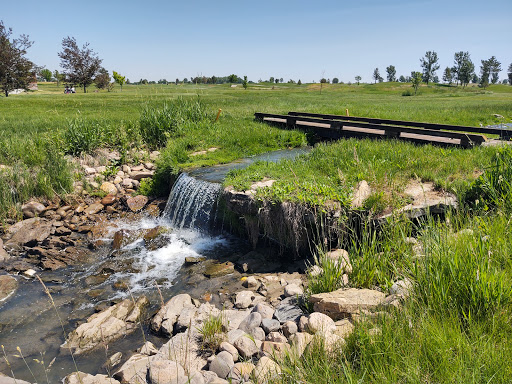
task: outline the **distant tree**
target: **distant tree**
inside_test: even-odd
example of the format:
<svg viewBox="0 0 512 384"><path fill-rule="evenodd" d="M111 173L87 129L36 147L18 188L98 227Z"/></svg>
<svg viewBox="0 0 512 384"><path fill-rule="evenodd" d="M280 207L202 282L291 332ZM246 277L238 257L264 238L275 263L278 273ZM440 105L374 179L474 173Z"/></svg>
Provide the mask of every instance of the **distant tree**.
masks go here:
<svg viewBox="0 0 512 384"><path fill-rule="evenodd" d="M165 79L161 79L156 83L166 85L168 84L168 81Z"/></svg>
<svg viewBox="0 0 512 384"><path fill-rule="evenodd" d="M399 78L399 82L406 82L406 79L402 74Z"/></svg>
<svg viewBox="0 0 512 384"><path fill-rule="evenodd" d="M362 78L362 77L358 75L359 76L355 76L355 79L357 83L357 85L359 85Z"/></svg>
<svg viewBox="0 0 512 384"><path fill-rule="evenodd" d="M275 82L277 85L280 81L280 79L279 78L275 78Z"/></svg>
<svg viewBox="0 0 512 384"><path fill-rule="evenodd" d="M126 81L126 84L131 84L130 80L128 78Z"/></svg>
<svg viewBox="0 0 512 384"><path fill-rule="evenodd" d="M476 73L473 73L473 75L471 81L474 84L478 84L480 81L480 79Z"/></svg>
<svg viewBox="0 0 512 384"><path fill-rule="evenodd" d="M98 57L96 53L89 48L89 44L85 43L81 50L78 46L75 38L68 36L62 40L62 46L63 50L58 55L61 60L61 66L64 70L66 76L66 80L71 83L83 86L84 92L86 94L86 89L93 81L100 69L102 60Z"/></svg>
<svg viewBox="0 0 512 384"><path fill-rule="evenodd" d="M61 82L65 81L65 75L58 72L60 71L56 70L53 73L53 77L55 78L57 82L57 86L59 86Z"/></svg>
<svg viewBox="0 0 512 384"><path fill-rule="evenodd" d="M443 81L448 83L450 85L452 84L453 80L451 69L448 67L446 67L443 74Z"/></svg>
<svg viewBox="0 0 512 384"><path fill-rule="evenodd" d="M497 60L495 56L492 56L491 58L487 60L489 68L489 72L491 77L491 82L492 84L496 84L499 80L499 73L502 69L501 67L501 63Z"/></svg>
<svg viewBox="0 0 512 384"><path fill-rule="evenodd" d="M269 81L270 83L274 83L274 77L270 77Z"/></svg>
<svg viewBox="0 0 512 384"><path fill-rule="evenodd" d="M339 79L335 77L335 78L332 79L332 84L338 84L339 83Z"/></svg>
<svg viewBox="0 0 512 384"><path fill-rule="evenodd" d="M412 85L415 91L415 96L417 93L418 88L422 81L422 73L420 72L411 72L411 79Z"/></svg>
<svg viewBox="0 0 512 384"><path fill-rule="evenodd" d="M512 86L512 63L511 63L508 68L508 73L507 71L508 79L508 84Z"/></svg>
<svg viewBox="0 0 512 384"><path fill-rule="evenodd" d="M247 89L248 85L247 78L247 76L244 76L243 82L242 84L244 89Z"/></svg>
<svg viewBox="0 0 512 384"><path fill-rule="evenodd" d="M41 69L40 73L39 73L41 77L42 78L47 82L51 81L53 75L51 71L49 69L43 68L45 69Z"/></svg>
<svg viewBox="0 0 512 384"><path fill-rule="evenodd" d="M503 85L505 85L509 84L509 80L507 79L503 79L502 82Z"/></svg>
<svg viewBox="0 0 512 384"><path fill-rule="evenodd" d="M420 59L421 65L423 69L423 81L428 85L435 75L435 73L439 68L437 52L433 51L427 51L424 57Z"/></svg>
<svg viewBox="0 0 512 384"><path fill-rule="evenodd" d="M175 85L178 85L179 84L179 80L177 77L175 80Z"/></svg>
<svg viewBox="0 0 512 384"><path fill-rule="evenodd" d="M120 85L120 88L122 92L122 87L125 82L125 76L123 76L119 73L115 71L113 71L113 77L115 82Z"/></svg>
<svg viewBox="0 0 512 384"><path fill-rule="evenodd" d="M383 78L381 76L379 72L379 69L377 68L376 67L373 73L373 78L375 81L376 84L378 82L376 81L382 82Z"/></svg>
<svg viewBox="0 0 512 384"><path fill-rule="evenodd" d="M95 86L99 89L108 89L110 82L111 79L109 73L105 68L101 67L98 71L98 73L94 79Z"/></svg>
<svg viewBox="0 0 512 384"><path fill-rule="evenodd" d="M228 82L231 83L236 83L238 79L238 76L234 74L232 74L228 76Z"/></svg>
<svg viewBox="0 0 512 384"><path fill-rule="evenodd" d="M143 85L147 85L149 83L147 79L141 79L139 83Z"/></svg>
<svg viewBox="0 0 512 384"><path fill-rule="evenodd" d="M17 38L11 38L12 33L12 29L4 26L3 21L0 21L0 87L7 98L9 94L9 91L20 88L27 89L29 84L33 78L33 70L34 64L25 57L27 51L33 44L27 35L21 35Z"/></svg>
<svg viewBox="0 0 512 384"><path fill-rule="evenodd" d="M387 76L388 83L389 82L395 82L396 80L396 71L395 66L391 65L386 68Z"/></svg>
<svg viewBox="0 0 512 384"><path fill-rule="evenodd" d="M302 83L300 79L299 79L297 83L299 86L303 84ZM512 64L511 65L512 67Z"/></svg>
<svg viewBox="0 0 512 384"><path fill-rule="evenodd" d="M217 84L217 80L218 80L216 76L212 76L211 79L212 84Z"/></svg>
<svg viewBox="0 0 512 384"><path fill-rule="evenodd" d="M327 79L323 78L321 80L320 78L320 83L323 84L327 83Z"/></svg>
<svg viewBox="0 0 512 384"><path fill-rule="evenodd" d="M470 53L461 51L454 54L454 65L451 69L452 75L457 81L457 85L459 82L463 86L467 85L471 79L474 71L474 65L470 58Z"/></svg>

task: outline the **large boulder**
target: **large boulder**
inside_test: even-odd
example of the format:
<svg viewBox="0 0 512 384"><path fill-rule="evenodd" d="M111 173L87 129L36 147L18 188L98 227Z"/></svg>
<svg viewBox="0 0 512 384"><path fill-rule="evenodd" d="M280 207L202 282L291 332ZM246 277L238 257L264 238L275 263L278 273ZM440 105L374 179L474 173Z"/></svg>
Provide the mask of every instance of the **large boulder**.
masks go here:
<svg viewBox="0 0 512 384"><path fill-rule="evenodd" d="M146 355L140 354L135 354L128 359L114 375L114 378L118 380L123 384L145 384L147 383L146 379L150 363L155 360L154 356L150 357Z"/></svg>
<svg viewBox="0 0 512 384"><path fill-rule="evenodd" d="M173 337L159 349L158 355L152 356L158 360L171 360L175 361L183 367L187 374L194 371L202 370L207 364L207 360L204 358L204 354L200 346L197 341L197 337L190 332L185 332L177 334Z"/></svg>
<svg viewBox="0 0 512 384"><path fill-rule="evenodd" d="M17 280L13 277L9 275L0 275L0 302L1 302L9 298L16 290L18 286L18 284Z"/></svg>
<svg viewBox="0 0 512 384"><path fill-rule="evenodd" d="M161 360L152 362L149 367L149 378L151 384L183 384L187 383L187 380L184 369L179 364L174 361L168 360Z"/></svg>
<svg viewBox="0 0 512 384"><path fill-rule="evenodd" d="M173 334L174 325L184 308L190 308L194 307L190 295L186 294L179 294L170 299L158 312L151 321L151 328L154 332L163 334L169 336Z"/></svg>
<svg viewBox="0 0 512 384"><path fill-rule="evenodd" d="M21 209L22 209L23 217L28 219L29 218L33 218L37 216L40 216L44 211L46 207L41 203L33 201L27 203L23 205Z"/></svg>
<svg viewBox="0 0 512 384"><path fill-rule="evenodd" d="M320 312L327 315L333 319L337 320L358 315L365 312L373 311L384 302L385 294L376 290L349 288L347 289L340 289L332 292L316 294L311 296L309 300L313 303L315 312Z"/></svg>
<svg viewBox="0 0 512 384"><path fill-rule="evenodd" d="M5 244L5 248L8 250L19 250L24 246L32 247L45 240L50 236L52 228L52 223L48 220L37 217L21 221L8 228L7 233L8 239Z"/></svg>
<svg viewBox="0 0 512 384"><path fill-rule="evenodd" d="M144 295L135 302L129 298L101 312L95 314L88 318L87 322L79 326L75 331L71 332L62 347L67 348L71 348L76 355L93 349L103 343L107 344L117 339L130 333L136 329L137 323L142 316L144 308L150 304L148 300Z"/></svg>

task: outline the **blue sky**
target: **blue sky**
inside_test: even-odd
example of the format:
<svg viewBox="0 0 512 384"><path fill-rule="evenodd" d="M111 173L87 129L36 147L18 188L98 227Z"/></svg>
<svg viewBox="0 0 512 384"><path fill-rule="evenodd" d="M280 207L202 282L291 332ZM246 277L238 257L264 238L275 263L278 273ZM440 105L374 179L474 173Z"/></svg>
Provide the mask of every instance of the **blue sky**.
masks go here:
<svg viewBox="0 0 512 384"><path fill-rule="evenodd" d="M200 75L246 75L253 81L275 77L305 82L318 81L323 76L329 78L337 77L342 81L353 81L357 74L365 81L371 81L374 68L378 67L385 78L385 67L391 64L396 67L398 75L407 75L414 70L420 70L420 58L429 50L437 51L440 61L439 77L444 67L453 65L453 56L456 51L469 51L478 72L481 60L494 56L503 64L500 79L506 78L506 71L512 60L511 0L489 0L485 2L462 0L441 1L437 0L359 0L303 0L215 1L195 0L181 1L147 0L143 1L93 0L82 1L0 0L0 19L16 34L27 33L34 42L28 56L36 63L52 70L60 68L58 54L64 36L74 36L80 45L87 42L103 61L103 66L110 71L115 70L135 81L144 78L151 80L185 78Z"/></svg>

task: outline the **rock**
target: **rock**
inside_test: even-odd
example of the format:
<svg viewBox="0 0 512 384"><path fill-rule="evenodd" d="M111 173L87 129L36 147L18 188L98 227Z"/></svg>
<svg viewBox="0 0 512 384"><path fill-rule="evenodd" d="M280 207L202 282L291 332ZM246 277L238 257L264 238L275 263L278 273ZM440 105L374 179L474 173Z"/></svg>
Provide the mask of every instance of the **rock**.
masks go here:
<svg viewBox="0 0 512 384"><path fill-rule="evenodd" d="M6 252L4 248L2 239L0 239L0 263L1 263L6 260L10 258L9 254Z"/></svg>
<svg viewBox="0 0 512 384"><path fill-rule="evenodd" d="M149 171L140 171L142 172L137 172L132 175L131 178L132 180L139 181L142 179L146 178L150 178L153 176L153 172Z"/></svg>
<svg viewBox="0 0 512 384"><path fill-rule="evenodd" d="M261 327L257 327L253 329L252 329L250 333L250 334L255 340L259 340L261 341L265 340L265 332Z"/></svg>
<svg viewBox="0 0 512 384"><path fill-rule="evenodd" d="M120 384L120 382L106 375L98 374L94 376L86 373L80 372L74 372L64 378L63 383L66 384ZM19 384L20 382L18 379L17 381Z"/></svg>
<svg viewBox="0 0 512 384"><path fill-rule="evenodd" d="M22 209L23 217L28 219L29 218L33 218L39 216L44 212L46 207L41 203L33 201L23 205L21 209Z"/></svg>
<svg viewBox="0 0 512 384"><path fill-rule="evenodd" d="M278 305L274 314L274 317L282 323L289 321L296 321L303 315L303 311L298 305L297 299L294 297L290 297L285 299Z"/></svg>
<svg viewBox="0 0 512 384"><path fill-rule="evenodd" d="M284 336L288 338L292 335L298 332L298 327L295 321L287 321L282 325L282 329Z"/></svg>
<svg viewBox="0 0 512 384"><path fill-rule="evenodd" d="M344 273L346 273L350 274L352 271L352 267L350 261L349 255L347 251L343 249L335 249L337 250L330 251L325 254L326 258L330 259L336 262L340 267Z"/></svg>
<svg viewBox="0 0 512 384"><path fill-rule="evenodd" d="M206 260L206 257L186 257L185 260L185 265L191 265L196 264L202 262Z"/></svg>
<svg viewBox="0 0 512 384"><path fill-rule="evenodd" d="M394 283L389 290L390 294L395 295L401 295L405 298L409 297L411 292L413 288L413 284L411 280L406 278L407 279L400 280Z"/></svg>
<svg viewBox="0 0 512 384"><path fill-rule="evenodd" d="M117 185L121 184L123 180L123 178L119 175L114 178L113 183L116 187L116 191L117 189Z"/></svg>
<svg viewBox="0 0 512 384"><path fill-rule="evenodd" d="M15 224L7 229L7 236L10 237L5 244L5 250L20 250L22 246L32 247L45 240L50 236L53 227L51 221L37 217L24 220Z"/></svg>
<svg viewBox="0 0 512 384"><path fill-rule="evenodd" d="M148 201L148 196L138 195L137 196L131 197L127 199L126 203L128 207L131 211L136 212L142 210L147 203Z"/></svg>
<svg viewBox="0 0 512 384"><path fill-rule="evenodd" d="M298 330L301 332L307 332L307 328L308 318L307 316L301 316L298 322Z"/></svg>
<svg viewBox="0 0 512 384"><path fill-rule="evenodd" d="M249 307L255 297L254 293L251 291L241 291L236 294L235 305L236 308L241 309L245 309Z"/></svg>
<svg viewBox="0 0 512 384"><path fill-rule="evenodd" d="M283 335L278 332L272 332L267 335L266 340L272 342L281 343L285 343L287 342L287 338Z"/></svg>
<svg viewBox="0 0 512 384"><path fill-rule="evenodd" d="M308 270L308 274L313 277L317 277L324 273L324 269L317 265L312 265Z"/></svg>
<svg viewBox="0 0 512 384"><path fill-rule="evenodd" d="M341 289L328 293L315 294L310 297L310 301L314 304L314 310L326 314L333 319L336 320L355 315L359 315L363 311L372 311L382 304L385 297L384 293L375 290L363 289L350 288L346 289Z"/></svg>
<svg viewBox="0 0 512 384"><path fill-rule="evenodd" d="M56 228L55 231L54 235L59 236L66 236L70 235L72 231L70 229L63 226Z"/></svg>
<svg viewBox="0 0 512 384"><path fill-rule="evenodd" d="M83 211L87 214L90 215L96 214L102 210L103 210L104 206L100 203L95 203L90 205Z"/></svg>
<svg viewBox="0 0 512 384"><path fill-rule="evenodd" d="M153 318L151 321L151 329L158 333L162 333L165 335L172 335L174 326L179 316L184 308L190 308L194 307L190 295L186 294L179 294L170 299L159 311Z"/></svg>
<svg viewBox="0 0 512 384"><path fill-rule="evenodd" d="M242 336L237 339L233 344L236 348L242 357L248 359L255 355L259 352L259 348L255 340L253 340L250 338L246 336Z"/></svg>
<svg viewBox="0 0 512 384"><path fill-rule="evenodd" d="M182 332L186 330L187 328L193 324L197 314L197 309L196 306L188 308L184 308L181 312L176 322L175 327L176 332Z"/></svg>
<svg viewBox="0 0 512 384"><path fill-rule="evenodd" d="M322 313L316 312L310 314L308 320L307 328L309 332L313 334L320 333L324 333L335 332L336 328L334 321L328 316Z"/></svg>
<svg viewBox="0 0 512 384"><path fill-rule="evenodd" d="M243 331L249 334L250 334L253 329L259 327L262 321L261 315L257 312L253 312L243 320L240 324L238 328Z"/></svg>
<svg viewBox="0 0 512 384"><path fill-rule="evenodd" d="M226 351L221 351L214 359L210 365L209 370L216 373L218 377L223 378L227 378L232 368L234 365L234 363L232 354Z"/></svg>
<svg viewBox="0 0 512 384"><path fill-rule="evenodd" d="M262 317L262 319L272 319L275 311L275 309L265 303L259 303L253 308L252 312L259 312Z"/></svg>
<svg viewBox="0 0 512 384"><path fill-rule="evenodd" d="M248 310L224 310L223 312L223 316L226 323L226 328L229 330L238 329L239 326L247 317L251 312Z"/></svg>
<svg viewBox="0 0 512 384"><path fill-rule="evenodd" d="M131 168L127 165L123 165L121 169L122 169L122 171L126 174L131 172Z"/></svg>
<svg viewBox="0 0 512 384"><path fill-rule="evenodd" d="M237 350L231 343L225 341L221 343L219 347L219 351L225 351L231 354L233 358L233 361L237 361L239 357L238 355L238 351Z"/></svg>
<svg viewBox="0 0 512 384"><path fill-rule="evenodd" d="M154 355L158 353L158 349L154 346L154 344L148 341L146 341L144 345L138 350L138 353L145 355L150 356Z"/></svg>
<svg viewBox="0 0 512 384"><path fill-rule="evenodd" d="M18 286L18 284L17 280L13 277L9 275L0 275L0 303L6 300L11 296L13 295L16 290Z"/></svg>
<svg viewBox="0 0 512 384"><path fill-rule="evenodd" d="M108 194L108 195L104 197L101 201L101 204L105 206L109 206L113 204L117 201L115 194ZM116 191L117 193L117 188Z"/></svg>
<svg viewBox="0 0 512 384"><path fill-rule="evenodd" d="M336 322L335 321L336 330L333 332L337 335L345 339L346 338L352 333L354 329L354 325L347 319L343 319Z"/></svg>
<svg viewBox="0 0 512 384"><path fill-rule="evenodd" d="M146 378L150 363L153 358L146 355L139 354L135 354L129 358L113 376L123 384L146 384Z"/></svg>
<svg viewBox="0 0 512 384"><path fill-rule="evenodd" d="M234 273L234 264L230 262L227 262L223 263L214 263L210 265L205 269L204 274L206 277L213 278L223 276L229 274Z"/></svg>
<svg viewBox="0 0 512 384"><path fill-rule="evenodd" d="M281 327L281 323L277 320L273 319L263 319L261 323L262 328L267 334L271 332L279 331Z"/></svg>
<svg viewBox="0 0 512 384"><path fill-rule="evenodd" d="M133 180L130 178L124 178L121 184L124 188L128 189L133 187Z"/></svg>
<svg viewBox="0 0 512 384"><path fill-rule="evenodd" d="M260 282L258 282L254 276L250 276L246 278L242 285L246 288L254 290L257 290L260 286L261 285Z"/></svg>
<svg viewBox="0 0 512 384"><path fill-rule="evenodd" d="M149 378L151 384L185 384L187 380L184 369L181 365L174 361L168 360L152 361L149 366Z"/></svg>
<svg viewBox="0 0 512 384"><path fill-rule="evenodd" d="M186 374L186 380L185 384L205 384L205 380L202 374L203 371L196 370L192 370Z"/></svg>
<svg viewBox="0 0 512 384"><path fill-rule="evenodd" d="M256 366L250 362L240 362L235 364L232 368L230 373L228 376L232 383L248 383L250 379L251 374Z"/></svg>
<svg viewBox="0 0 512 384"><path fill-rule="evenodd" d="M287 284L284 289L284 293L285 297L291 297L302 296L303 294L303 288L296 284Z"/></svg>
<svg viewBox="0 0 512 384"><path fill-rule="evenodd" d="M297 357L299 357L303 354L305 349L313 339L313 336L308 333L300 332L295 334L290 337L290 341L292 345L293 350L296 352Z"/></svg>
<svg viewBox="0 0 512 384"><path fill-rule="evenodd" d="M246 334L247 333L242 330L238 329L233 329L228 332L226 336L229 343L233 345L236 340Z"/></svg>
<svg viewBox="0 0 512 384"><path fill-rule="evenodd" d="M108 369L109 370L113 367L114 367L120 363L122 359L122 353L120 352L116 352L118 353L115 353L109 357L103 366L103 367Z"/></svg>
<svg viewBox="0 0 512 384"><path fill-rule="evenodd" d="M28 382L23 380L11 378L11 377L3 375L0 371L0 384L31 384Z"/></svg>
<svg viewBox="0 0 512 384"><path fill-rule="evenodd" d="M101 184L100 189L101 190L109 195L116 195L117 193L117 189L114 183L109 182L105 182Z"/></svg>
<svg viewBox="0 0 512 384"><path fill-rule="evenodd" d="M177 334L161 347L157 355L152 358L159 359L174 360L187 370L185 372L190 372L203 369L206 366L207 362L202 352L201 348L198 344L196 336L191 331Z"/></svg>
<svg viewBox="0 0 512 384"><path fill-rule="evenodd" d="M363 180L359 182L355 188L352 196L351 205L352 208L360 208L362 207L365 200L371 195L372 191L370 187L367 182L368 181Z"/></svg>
<svg viewBox="0 0 512 384"><path fill-rule="evenodd" d="M261 352L266 356L273 357L279 357L284 353L289 351L290 349L290 345L285 342L278 342L264 341L262 344L261 348Z"/></svg>
<svg viewBox="0 0 512 384"><path fill-rule="evenodd" d="M266 356L262 356L258 362L254 370L254 375L259 383L275 382L273 381L281 372L281 370L277 363L276 363L270 358Z"/></svg>
<svg viewBox="0 0 512 384"><path fill-rule="evenodd" d="M69 334L67 339L62 347L73 349L75 354L80 354L93 349L103 343L109 343L134 331L137 327L137 322L141 318L143 309L150 304L148 300L145 296L141 296L135 304L131 298L125 300L101 312L95 314L88 318L86 323L81 324L78 328Z"/></svg>
<svg viewBox="0 0 512 384"><path fill-rule="evenodd" d="M151 161L156 161L160 155L160 152L158 151L153 151L150 153L150 157Z"/></svg>

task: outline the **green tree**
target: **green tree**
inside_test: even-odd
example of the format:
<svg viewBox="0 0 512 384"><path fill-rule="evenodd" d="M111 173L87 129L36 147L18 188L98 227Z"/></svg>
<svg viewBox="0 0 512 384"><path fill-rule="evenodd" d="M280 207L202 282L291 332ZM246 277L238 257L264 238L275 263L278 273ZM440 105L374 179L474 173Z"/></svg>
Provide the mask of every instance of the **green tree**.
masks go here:
<svg viewBox="0 0 512 384"><path fill-rule="evenodd" d="M376 84L378 82L376 81L382 82L383 78L381 76L378 68L375 68L374 72L373 73L373 78L375 81Z"/></svg>
<svg viewBox="0 0 512 384"><path fill-rule="evenodd" d="M45 69L41 69L40 73L39 73L42 78L47 82L50 82L52 78L52 73L49 69L43 68Z"/></svg>
<svg viewBox="0 0 512 384"><path fill-rule="evenodd" d="M119 73L115 71L113 71L113 77L115 82L120 85L120 88L122 92L122 87L125 82L125 76L123 76Z"/></svg>
<svg viewBox="0 0 512 384"><path fill-rule="evenodd" d="M443 74L443 81L448 83L450 85L452 84L453 80L451 69L448 67L446 67Z"/></svg>
<svg viewBox="0 0 512 384"><path fill-rule="evenodd" d="M60 71L56 70L53 73L53 77L55 78L57 82L57 86L59 86L61 82L65 81L65 75L58 72Z"/></svg>
<svg viewBox="0 0 512 384"><path fill-rule="evenodd" d="M244 76L243 82L242 84L244 89L247 89L248 85L247 76Z"/></svg>
<svg viewBox="0 0 512 384"><path fill-rule="evenodd" d="M84 93L86 93L87 86L92 84L101 67L102 60L98 57L96 53L89 48L89 44L85 43L81 50L78 46L75 38L68 36L62 40L62 46L63 50L58 55L61 60L61 66L64 70L67 81L73 84L83 85Z"/></svg>
<svg viewBox="0 0 512 384"><path fill-rule="evenodd" d="M489 60L488 58L489 71L491 78L491 82L492 84L496 84L499 80L499 73L502 69L501 67L501 63L497 60L495 56L492 56Z"/></svg>
<svg viewBox="0 0 512 384"><path fill-rule="evenodd" d="M480 82L479 86L485 89L489 84L490 74L490 65L489 60L481 60L480 73L481 75Z"/></svg>
<svg viewBox="0 0 512 384"><path fill-rule="evenodd" d="M270 77L269 81L270 83L274 83L274 77Z"/></svg>
<svg viewBox="0 0 512 384"><path fill-rule="evenodd" d="M399 82L404 82L402 83L406 82L406 79L402 74L399 78Z"/></svg>
<svg viewBox="0 0 512 384"><path fill-rule="evenodd" d="M20 88L27 89L29 84L33 79L33 70L34 64L25 57L27 51L33 44L27 35L21 35L17 38L11 38L12 33L12 29L4 26L3 21L0 21L0 87L7 98L9 94L9 91Z"/></svg>
<svg viewBox="0 0 512 384"><path fill-rule="evenodd" d="M357 75L356 77L355 75L355 79L357 83L357 85L359 85L362 78L361 76Z"/></svg>
<svg viewBox="0 0 512 384"><path fill-rule="evenodd" d="M228 82L231 83L236 83L238 80L238 76L234 74L232 74L228 76Z"/></svg>
<svg viewBox="0 0 512 384"><path fill-rule="evenodd" d="M279 78L275 78L275 82L277 85L280 81L280 79Z"/></svg>
<svg viewBox="0 0 512 384"><path fill-rule="evenodd" d="M433 51L427 51L424 57L420 59L421 65L423 69L423 81L428 85L435 75L435 73L439 68L437 52Z"/></svg>
<svg viewBox="0 0 512 384"><path fill-rule="evenodd" d="M339 79L335 77L335 78L332 79L332 84L338 84L339 83Z"/></svg>
<svg viewBox="0 0 512 384"><path fill-rule="evenodd" d="M391 65L386 68L387 76L388 83L389 82L395 82L396 80L396 71L395 66Z"/></svg>
<svg viewBox="0 0 512 384"><path fill-rule="evenodd" d="M98 73L95 78L94 81L95 84L98 89L107 89L110 91L109 87L111 79L109 73L105 68L101 67L98 71Z"/></svg>
<svg viewBox="0 0 512 384"><path fill-rule="evenodd" d="M302 83L300 79L299 79L297 83L297 85L300 85L298 86L302 85ZM512 64L511 65L512 67Z"/></svg>
<svg viewBox="0 0 512 384"><path fill-rule="evenodd" d="M420 72L411 72L411 77L412 87L413 87L415 91L415 96L417 93L418 88L422 81L422 73Z"/></svg>
<svg viewBox="0 0 512 384"><path fill-rule="evenodd" d="M507 71L508 79L508 84L512 86L512 63L511 63L508 68L508 73Z"/></svg>
<svg viewBox="0 0 512 384"><path fill-rule="evenodd" d="M451 69L452 75L457 81L457 85L459 82L463 86L467 85L471 79L472 75L474 71L474 65L470 58L469 52L460 51L454 54L454 65Z"/></svg>

